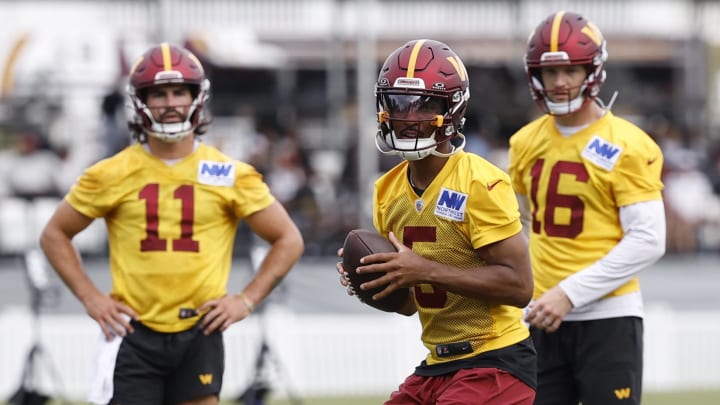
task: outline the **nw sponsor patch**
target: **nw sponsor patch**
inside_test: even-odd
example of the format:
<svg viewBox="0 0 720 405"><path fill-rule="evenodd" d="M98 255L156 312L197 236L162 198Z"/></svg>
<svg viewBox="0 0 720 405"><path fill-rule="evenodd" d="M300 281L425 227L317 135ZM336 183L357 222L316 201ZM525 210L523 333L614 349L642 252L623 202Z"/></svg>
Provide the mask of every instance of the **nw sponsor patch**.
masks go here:
<svg viewBox="0 0 720 405"><path fill-rule="evenodd" d="M609 171L613 169L619 158L623 150L621 147L608 142L597 135L590 140L581 153L582 157L596 165Z"/></svg>
<svg viewBox="0 0 720 405"><path fill-rule="evenodd" d="M464 221L467 199L468 195L466 194L444 188L442 188L435 208L434 215L454 221Z"/></svg>
<svg viewBox="0 0 720 405"><path fill-rule="evenodd" d="M217 186L232 186L235 181L235 166L233 162L219 162L200 160L198 168L198 183Z"/></svg>

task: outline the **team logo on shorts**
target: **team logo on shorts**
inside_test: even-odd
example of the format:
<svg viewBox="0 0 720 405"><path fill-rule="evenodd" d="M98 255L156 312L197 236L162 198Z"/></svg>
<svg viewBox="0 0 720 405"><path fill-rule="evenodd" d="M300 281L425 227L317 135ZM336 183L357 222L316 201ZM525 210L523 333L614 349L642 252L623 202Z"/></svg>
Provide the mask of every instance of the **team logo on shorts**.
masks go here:
<svg viewBox="0 0 720 405"><path fill-rule="evenodd" d="M209 373L202 373L204 374L199 374L198 377L202 385L208 385L212 384L213 380L213 374Z"/></svg>

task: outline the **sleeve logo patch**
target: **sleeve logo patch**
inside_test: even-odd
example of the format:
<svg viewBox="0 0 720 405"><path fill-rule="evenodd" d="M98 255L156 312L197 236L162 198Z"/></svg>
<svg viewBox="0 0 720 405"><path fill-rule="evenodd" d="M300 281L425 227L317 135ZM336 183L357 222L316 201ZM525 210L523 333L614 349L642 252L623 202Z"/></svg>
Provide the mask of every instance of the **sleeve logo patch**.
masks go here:
<svg viewBox="0 0 720 405"><path fill-rule="evenodd" d="M459 222L464 221L464 215L465 217L467 199L468 195L466 194L444 188L442 187L434 213L437 216Z"/></svg>
<svg viewBox="0 0 720 405"><path fill-rule="evenodd" d="M233 162L217 162L201 160L198 167L198 183L216 186L233 186L235 179L235 166Z"/></svg>
<svg viewBox="0 0 720 405"><path fill-rule="evenodd" d="M503 181L501 179L495 180L497 181L487 183L487 190L490 191L497 185Z"/></svg>
<svg viewBox="0 0 720 405"><path fill-rule="evenodd" d="M596 165L609 171L613 169L619 158L623 150L621 147L608 142L595 134L585 147L581 154L582 157Z"/></svg>

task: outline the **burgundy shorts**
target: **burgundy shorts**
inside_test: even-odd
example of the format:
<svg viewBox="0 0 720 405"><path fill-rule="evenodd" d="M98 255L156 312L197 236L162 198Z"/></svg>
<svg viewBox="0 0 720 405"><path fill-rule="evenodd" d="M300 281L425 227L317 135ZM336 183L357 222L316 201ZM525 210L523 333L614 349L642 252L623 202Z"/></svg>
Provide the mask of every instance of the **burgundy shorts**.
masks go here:
<svg viewBox="0 0 720 405"><path fill-rule="evenodd" d="M385 405L406 405L410 404L427 405L473 404L496 405L532 405L535 397L535 390L523 382L507 372L496 368L475 368L471 369L462 369L454 373L440 376L428 377L413 375L409 376L391 396Z"/></svg>

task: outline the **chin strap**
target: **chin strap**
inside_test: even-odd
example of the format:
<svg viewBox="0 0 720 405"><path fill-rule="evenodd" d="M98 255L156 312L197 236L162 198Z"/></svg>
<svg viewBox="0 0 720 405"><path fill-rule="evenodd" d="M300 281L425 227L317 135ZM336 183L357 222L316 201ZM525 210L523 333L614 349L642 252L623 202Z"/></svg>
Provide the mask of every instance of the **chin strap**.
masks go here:
<svg viewBox="0 0 720 405"><path fill-rule="evenodd" d="M446 153L436 151L437 144L431 148L415 151L408 150L408 151L395 150L390 147L384 137L381 130L376 133L375 142L376 147L382 154L399 156L406 160L420 160L432 154L432 155L440 157L449 157L465 148L466 140L465 135L459 132L457 133L457 137L462 140L459 146L452 145L451 139L446 142L450 142L452 148L450 152Z"/></svg>
<svg viewBox="0 0 720 405"><path fill-rule="evenodd" d="M458 132L457 137L462 140L460 145L456 146L449 140L452 150L447 153L443 153L436 150L438 149L433 149L430 153L435 156L442 157L449 157L462 150L463 150L466 143L466 139L464 134Z"/></svg>
<svg viewBox="0 0 720 405"><path fill-rule="evenodd" d="M612 106L616 100L616 99L618 95L618 91L615 91L612 96L608 104L607 105L598 97L596 98L597 102L604 111L608 111L611 110Z"/></svg>

